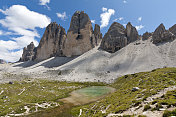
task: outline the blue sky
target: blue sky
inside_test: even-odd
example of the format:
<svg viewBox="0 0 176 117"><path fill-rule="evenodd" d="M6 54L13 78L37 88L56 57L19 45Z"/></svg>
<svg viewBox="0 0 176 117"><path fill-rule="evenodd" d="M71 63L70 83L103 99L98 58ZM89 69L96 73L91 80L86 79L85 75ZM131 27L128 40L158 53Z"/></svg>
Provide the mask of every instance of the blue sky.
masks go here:
<svg viewBox="0 0 176 117"><path fill-rule="evenodd" d="M167 29L176 23L176 9L175 4L176 6L176 0L0 0L0 59L4 59L8 61L15 61L19 59L22 53L23 47L27 45L33 40L36 46L37 46L44 32L46 26L51 22L56 22L64 27L67 31L70 25L71 17L75 11L79 10L81 11L85 11L89 16L92 21L94 27L94 23L99 24L101 28L102 33L105 34L112 23L116 21L124 25L130 21L133 25L137 27L139 34L143 34L146 31L153 32L160 23L164 23Z"/></svg>

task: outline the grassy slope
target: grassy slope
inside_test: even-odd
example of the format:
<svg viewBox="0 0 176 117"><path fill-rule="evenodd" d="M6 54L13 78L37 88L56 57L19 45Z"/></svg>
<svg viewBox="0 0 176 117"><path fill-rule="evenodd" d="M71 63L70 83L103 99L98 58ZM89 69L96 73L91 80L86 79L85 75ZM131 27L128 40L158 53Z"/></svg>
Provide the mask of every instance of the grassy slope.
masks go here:
<svg viewBox="0 0 176 117"><path fill-rule="evenodd" d="M109 85L117 89L117 91L116 92L111 94L103 99L97 102L92 103L87 105L76 107L72 109L72 114L76 116L79 115L79 110L81 109L83 110L82 115L83 116L88 117L86 116L93 117L102 117L107 115L110 113L118 113L123 111L126 110L132 106L135 106L140 105L140 102L150 96L155 94L162 89L163 89L170 86L176 85L176 68L162 68L164 69L160 69L154 70L150 72L144 72L130 75L126 75L120 78L118 78L116 82ZM138 87L141 89L135 92L132 92L132 87ZM175 99L171 99L170 98L169 103L175 103ZM103 114L101 111L102 110L106 109L107 107L107 112Z"/></svg>
<svg viewBox="0 0 176 117"><path fill-rule="evenodd" d="M97 83L70 83L53 81L41 80L33 80L27 79L24 81L18 82L14 82L14 84L0 84L0 92L3 91L1 95L0 96L0 116L3 116L9 114L9 113L14 114L19 114L25 112L24 106L28 106L30 108L30 112L35 112L36 108L35 109L35 104L37 103L41 104L46 102L52 104L52 107L54 107L56 103L59 104L63 104L57 100L68 96L68 94L72 91L76 89L93 85L101 85ZM38 110L44 110L44 108L42 108L38 107ZM23 93L23 89L25 89L24 91Z"/></svg>

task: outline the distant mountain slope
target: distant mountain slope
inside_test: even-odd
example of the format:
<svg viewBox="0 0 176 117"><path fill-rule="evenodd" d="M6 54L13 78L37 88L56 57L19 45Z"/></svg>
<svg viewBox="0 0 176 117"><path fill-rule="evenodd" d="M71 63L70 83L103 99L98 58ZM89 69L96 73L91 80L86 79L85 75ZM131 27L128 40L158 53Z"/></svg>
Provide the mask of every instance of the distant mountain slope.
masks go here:
<svg viewBox="0 0 176 117"><path fill-rule="evenodd" d="M140 40L131 43L125 47L115 53L111 54L107 52L98 49L97 47L87 52L82 55L75 58L59 57L54 58L54 57L38 63L30 61L26 62L16 63L5 68L7 72L10 72L14 74L21 74L25 77L40 78L45 78L57 80L76 81L82 82L86 81L97 82L113 82L117 78L123 75L136 73L146 71L150 71L157 68L170 67L176 67L176 40L158 45L157 46L151 42L151 39L149 39L144 41Z"/></svg>

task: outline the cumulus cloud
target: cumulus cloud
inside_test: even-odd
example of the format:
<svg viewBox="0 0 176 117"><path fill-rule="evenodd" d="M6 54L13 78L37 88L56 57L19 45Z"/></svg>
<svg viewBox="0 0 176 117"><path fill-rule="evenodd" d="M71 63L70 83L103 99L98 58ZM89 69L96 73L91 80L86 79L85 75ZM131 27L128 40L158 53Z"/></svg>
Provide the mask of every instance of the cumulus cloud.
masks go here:
<svg viewBox="0 0 176 117"><path fill-rule="evenodd" d="M94 24L95 24L95 20L91 20L91 23Z"/></svg>
<svg viewBox="0 0 176 117"><path fill-rule="evenodd" d="M100 13L101 23L101 27L100 25L101 28L106 27L108 26L111 16L115 14L115 10L113 9L108 9L104 7L102 9L103 13L101 15Z"/></svg>
<svg viewBox="0 0 176 117"><path fill-rule="evenodd" d="M5 57L9 56L10 59L9 60L14 62L14 61L18 60L21 55L20 53L22 48L26 46L31 42L33 41L36 47L38 44L38 43L35 39L35 37L40 37L40 36L37 32L36 28L45 28L51 21L51 19L45 15L32 11L31 11L24 6L22 5L14 5L9 8L5 10L0 9L0 12L4 14L5 16L5 18L0 20L0 24L9 30L11 32L7 32L12 34L16 37L13 37L11 38L7 41L0 40L0 46L1 54L0 58L3 59L7 60L8 58ZM11 55L17 57L10 57ZM20 51L15 51L18 50Z"/></svg>
<svg viewBox="0 0 176 117"><path fill-rule="evenodd" d="M62 12L64 13L56 13L57 17L63 19L61 20L66 20L67 18L66 12Z"/></svg>
<svg viewBox="0 0 176 117"><path fill-rule="evenodd" d="M138 21L142 21L142 17L140 17L139 16Z"/></svg>
<svg viewBox="0 0 176 117"><path fill-rule="evenodd" d="M135 26L138 31L144 28L144 26L142 25L138 25L140 26Z"/></svg>

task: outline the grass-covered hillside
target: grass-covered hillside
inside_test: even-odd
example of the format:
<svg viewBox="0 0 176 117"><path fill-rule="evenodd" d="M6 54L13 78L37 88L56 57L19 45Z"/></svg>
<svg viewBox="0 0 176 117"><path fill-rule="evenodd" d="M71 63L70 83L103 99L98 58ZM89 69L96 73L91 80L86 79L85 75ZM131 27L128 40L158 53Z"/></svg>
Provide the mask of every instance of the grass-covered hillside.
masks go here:
<svg viewBox="0 0 176 117"><path fill-rule="evenodd" d="M122 77L118 78L116 82L112 84L110 84L110 86L116 88L116 92L113 93L101 100L87 105L76 107L72 109L72 114L76 116L80 115L80 108L82 112L81 115L83 117L100 117L109 116L115 114L117 115L126 111L130 108L135 107L136 107L136 110L144 105L141 104L149 97L156 94L163 89L176 85L176 68L162 68L164 69L159 69L148 72L137 73L137 74L126 75ZM154 111L164 108L166 109L172 107L173 109L176 108L176 92L174 91L170 91L165 95L164 95L157 99L150 102L146 103L144 109L143 107L143 111L145 111L149 110ZM140 89L137 91L132 91L133 87L137 87ZM174 112L170 112L166 111L165 113L168 114L173 115ZM151 105L153 104L154 106Z"/></svg>
<svg viewBox="0 0 176 117"><path fill-rule="evenodd" d="M12 82L4 84L0 84L0 116L6 116L4 115L13 116L17 116L24 115L35 112L49 109L61 106L63 103L58 100L60 99L69 96L68 94L74 90L93 85L93 86L98 84L99 85L98 83L74 83L62 82L54 81L42 80L38 80L26 79L26 80L18 82Z"/></svg>
<svg viewBox="0 0 176 117"><path fill-rule="evenodd" d="M150 72L145 72L128 75L118 78L115 82L111 84L95 83L74 83L53 81L43 80L39 80L27 79L23 81L3 84L0 84L0 116L6 116L4 115L13 116L23 116L27 114L30 117L37 117L41 116L52 117L89 117L122 116L126 115L131 116L139 116L144 117L143 112L154 112L165 117L176 116L176 86L176 68L164 68L160 69L154 70ZM91 103L85 105L77 106L70 104L64 104L60 99L68 97L70 92L74 91L74 90L90 86L97 86L104 85L115 88L115 92L112 93L95 102ZM133 112L127 110L133 109ZM135 86L137 90L134 90ZM137 114L134 112L138 112Z"/></svg>

